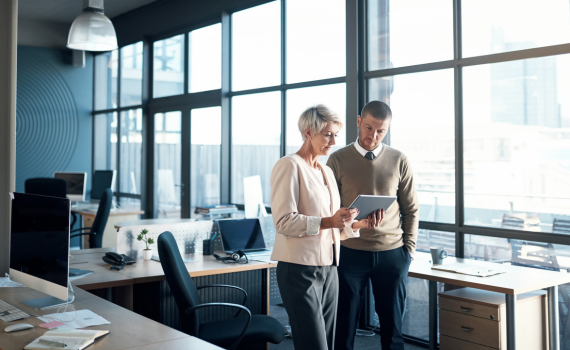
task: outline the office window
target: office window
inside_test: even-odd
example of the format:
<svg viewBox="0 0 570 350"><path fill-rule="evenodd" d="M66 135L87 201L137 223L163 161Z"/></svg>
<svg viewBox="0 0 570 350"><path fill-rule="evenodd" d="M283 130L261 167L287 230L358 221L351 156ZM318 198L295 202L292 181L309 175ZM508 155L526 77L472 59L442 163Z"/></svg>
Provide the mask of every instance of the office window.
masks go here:
<svg viewBox="0 0 570 350"><path fill-rule="evenodd" d="M184 93L184 35L182 34L170 38L154 42L153 49L154 56L153 65L153 97L156 98L168 96L177 95Z"/></svg>
<svg viewBox="0 0 570 350"><path fill-rule="evenodd" d="M368 70L376 70L397 67L407 66L453 59L453 2L445 0L401 0L397 1L381 0L368 0L367 24L368 32Z"/></svg>
<svg viewBox="0 0 570 350"><path fill-rule="evenodd" d="M269 3L234 13L232 17L232 90L243 90L277 85L281 83L280 63L281 59L281 39L280 30L281 26L280 7L280 0Z"/></svg>
<svg viewBox="0 0 570 350"><path fill-rule="evenodd" d="M221 49L221 33L222 25L220 23L192 31L189 35L189 63L190 75L188 91L191 93L219 89L221 88L221 58L222 54Z"/></svg>
<svg viewBox="0 0 570 350"><path fill-rule="evenodd" d="M232 203L244 203L243 188L243 178L248 176L259 175L261 179L263 198L266 204L270 204L270 177L273 166L280 157L281 119L281 95L279 91L266 93L239 96L232 98L232 138L231 159L232 177L231 181Z"/></svg>
<svg viewBox="0 0 570 350"><path fill-rule="evenodd" d="M121 60L120 103L122 107L129 106L140 105L142 101L143 50L143 46L142 41L122 48L121 49Z"/></svg>
<svg viewBox="0 0 570 350"><path fill-rule="evenodd" d="M570 43L570 6L567 0L552 0L539 3L531 0L504 0L500 1L484 0L463 0L461 4L462 8L462 22L463 56L466 57L521 50L539 47Z"/></svg>
<svg viewBox="0 0 570 350"><path fill-rule="evenodd" d="M191 114L191 201L192 213L196 206L205 206L221 204L220 191L221 176L220 172L221 154L221 107L211 107L209 108L192 109Z"/></svg>
<svg viewBox="0 0 570 350"><path fill-rule="evenodd" d="M112 109L117 107L117 88L118 66L118 50L115 50L95 56L94 61L94 69L95 73L94 82L94 87L95 109L98 110Z"/></svg>
<svg viewBox="0 0 570 350"><path fill-rule="evenodd" d="M464 148L465 216L466 224L547 232L552 232L554 219L570 219L570 103L567 97L570 93L570 54L468 67L464 68Z"/></svg>
<svg viewBox="0 0 570 350"><path fill-rule="evenodd" d="M445 223L455 223L455 143L454 120L454 82L453 69L442 70L371 79L369 83L369 100L381 100L390 105L393 115L389 137L390 145L405 154L408 158L412 167L420 204L420 220Z"/></svg>
<svg viewBox="0 0 570 350"><path fill-rule="evenodd" d="M342 0L288 0L286 4L286 11L287 79L287 83L291 83L337 77L346 75L346 61L345 16L346 1Z"/></svg>
<svg viewBox="0 0 570 350"><path fill-rule="evenodd" d="M94 137L93 141L94 153L93 151L94 159L94 170L116 170L117 156L117 137L118 125L117 112L101 114L94 115ZM91 182L91 177L89 175L88 182Z"/></svg>
<svg viewBox="0 0 570 350"><path fill-rule="evenodd" d="M155 172L156 179L155 188L155 195L158 203L157 214L157 218L180 218L181 210L181 176L181 111L172 111L164 113L157 113L154 115L155 121Z"/></svg>
<svg viewBox="0 0 570 350"><path fill-rule="evenodd" d="M317 104L325 104L333 111L337 113L342 120L344 125L337 137L336 144L331 151L331 153L346 145L346 134L345 130L347 121L346 114L346 83L336 84L296 89L287 90L287 116L286 120L287 130L286 136L287 140L287 154L294 153L298 151L302 144L302 137L301 132L298 127L298 121L301 114L307 108ZM356 123L356 116L350 116L348 122ZM328 157L322 157L318 160L325 165Z"/></svg>
<svg viewBox="0 0 570 350"><path fill-rule="evenodd" d="M141 195L141 184L142 130L142 109L133 109L121 112L120 137L120 158L119 171L120 175L119 184L119 192L125 193Z"/></svg>

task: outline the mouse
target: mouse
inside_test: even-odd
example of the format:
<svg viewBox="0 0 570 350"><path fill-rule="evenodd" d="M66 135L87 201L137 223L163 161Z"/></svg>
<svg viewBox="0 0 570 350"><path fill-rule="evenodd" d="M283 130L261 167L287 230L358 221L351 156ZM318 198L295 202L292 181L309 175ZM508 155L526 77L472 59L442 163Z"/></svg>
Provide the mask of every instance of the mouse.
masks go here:
<svg viewBox="0 0 570 350"><path fill-rule="evenodd" d="M5 332L9 333L11 332L15 332L29 329L34 328L34 326L26 323L18 323L9 326L5 328Z"/></svg>

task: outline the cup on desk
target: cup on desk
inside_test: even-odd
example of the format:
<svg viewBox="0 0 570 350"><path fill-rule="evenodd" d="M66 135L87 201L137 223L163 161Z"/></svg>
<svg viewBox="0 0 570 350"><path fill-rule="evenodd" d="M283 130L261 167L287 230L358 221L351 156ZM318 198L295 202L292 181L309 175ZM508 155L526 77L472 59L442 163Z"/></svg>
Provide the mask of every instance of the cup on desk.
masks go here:
<svg viewBox="0 0 570 350"><path fill-rule="evenodd" d="M448 252L442 247L435 247L430 249L432 257L432 261L434 265L440 265L443 263L443 259L447 258L448 256Z"/></svg>
<svg viewBox="0 0 570 350"><path fill-rule="evenodd" d="M203 242L203 255L213 255L213 247L214 243L213 240L208 239L204 239Z"/></svg>

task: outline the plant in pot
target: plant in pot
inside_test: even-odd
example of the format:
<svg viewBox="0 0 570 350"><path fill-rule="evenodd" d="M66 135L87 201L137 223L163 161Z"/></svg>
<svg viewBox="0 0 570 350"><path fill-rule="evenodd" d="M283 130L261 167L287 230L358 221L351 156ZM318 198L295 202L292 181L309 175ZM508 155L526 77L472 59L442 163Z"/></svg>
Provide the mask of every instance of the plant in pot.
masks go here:
<svg viewBox="0 0 570 350"><path fill-rule="evenodd" d="M147 235L149 231L147 229L143 229L137 237L138 242L139 241L143 241L146 245L146 249L143 249L143 256L144 260L150 260L152 256L152 249L149 248L149 245L153 244L155 242L154 241L151 237L147 238L146 235Z"/></svg>

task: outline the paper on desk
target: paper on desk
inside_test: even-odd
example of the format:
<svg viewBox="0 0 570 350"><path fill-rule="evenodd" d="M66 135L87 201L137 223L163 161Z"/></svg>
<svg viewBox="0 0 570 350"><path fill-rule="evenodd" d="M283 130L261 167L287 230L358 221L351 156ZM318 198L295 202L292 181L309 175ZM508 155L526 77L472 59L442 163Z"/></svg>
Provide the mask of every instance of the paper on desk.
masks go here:
<svg viewBox="0 0 570 350"><path fill-rule="evenodd" d="M256 255L252 256L248 256L249 260L254 261L266 262L267 263L273 262L275 261L271 260L271 255Z"/></svg>
<svg viewBox="0 0 570 350"><path fill-rule="evenodd" d="M56 313L42 316L37 318L45 322L53 321L55 319L65 324L57 328L60 329L76 329L105 324L110 324L110 322L100 316L89 310L85 309L86 310L80 310L62 313ZM67 322L65 320L74 320ZM77 316L74 314L77 313Z"/></svg>
<svg viewBox="0 0 570 350"><path fill-rule="evenodd" d="M0 288L3 287L25 287L25 285L23 285L17 282L11 281L8 275L9 274L5 274L6 277L0 277Z"/></svg>

